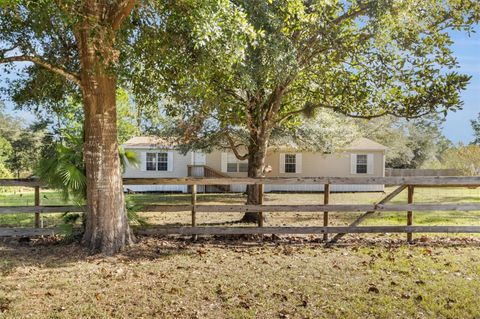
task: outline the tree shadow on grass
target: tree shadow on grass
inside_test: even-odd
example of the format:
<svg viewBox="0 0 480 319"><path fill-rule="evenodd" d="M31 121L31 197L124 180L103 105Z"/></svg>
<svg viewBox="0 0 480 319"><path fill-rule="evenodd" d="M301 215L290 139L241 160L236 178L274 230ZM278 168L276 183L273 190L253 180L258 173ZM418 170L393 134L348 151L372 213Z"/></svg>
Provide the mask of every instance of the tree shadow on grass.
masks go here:
<svg viewBox="0 0 480 319"><path fill-rule="evenodd" d="M196 241L192 241L192 236L137 236L137 243L124 251L112 257L91 254L78 243L67 243L57 238L44 238L25 243L20 243L16 240L0 240L0 277L7 275L16 269L32 267L39 268L58 268L67 267L77 263L99 263L136 262L162 260L180 255L189 256L197 256L200 250L207 248L219 248L235 252L235 248L254 249L269 247L273 249L284 249L288 247L296 248L354 250L361 248L372 248L388 249L404 247L446 248L453 247L461 248L465 247L476 248L480 247L480 237L466 236L459 236L452 234L427 235L419 234L414 234L414 244L407 244L405 240L405 234L348 235L336 244L330 245L321 239L323 235L292 236L260 235L233 235L199 236Z"/></svg>
<svg viewBox="0 0 480 319"><path fill-rule="evenodd" d="M67 242L59 237L43 237L45 238L33 239L30 241L19 241L18 238L0 239L0 276L7 274L19 267L60 268L68 266L79 262L96 263L104 261L109 261L114 262L119 261L152 260L169 258L176 255L186 255L195 253L183 241L176 241L151 239L139 237L136 243L128 248L112 257L107 257L100 254L91 254L88 249L82 247L78 241L74 242Z"/></svg>

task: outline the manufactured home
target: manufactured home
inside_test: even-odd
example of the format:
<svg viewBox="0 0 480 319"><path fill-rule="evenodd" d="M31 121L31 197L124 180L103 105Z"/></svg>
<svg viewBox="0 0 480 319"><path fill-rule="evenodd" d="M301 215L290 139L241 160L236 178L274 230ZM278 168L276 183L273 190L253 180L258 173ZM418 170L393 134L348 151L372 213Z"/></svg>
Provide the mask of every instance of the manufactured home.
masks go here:
<svg viewBox="0 0 480 319"><path fill-rule="evenodd" d="M232 152L217 150L209 153L195 152L189 152L182 154L175 145L156 137L134 137L123 144L124 149L136 152L141 164L137 166L127 165L124 174L124 178L205 177L247 177L248 160L238 160ZM267 177L347 177L362 176L381 177L385 176L385 154L388 148L367 138L359 138L343 149L331 154L316 152L296 150L289 147L279 147L269 150L266 159L266 165L270 167ZM189 188L185 185L128 185L128 189L138 192L187 192ZM384 185L331 185L331 192L371 192L384 190ZM265 192L278 191L323 191L323 185L306 185L265 185ZM246 185L219 185L199 188L199 191L214 192L245 192Z"/></svg>

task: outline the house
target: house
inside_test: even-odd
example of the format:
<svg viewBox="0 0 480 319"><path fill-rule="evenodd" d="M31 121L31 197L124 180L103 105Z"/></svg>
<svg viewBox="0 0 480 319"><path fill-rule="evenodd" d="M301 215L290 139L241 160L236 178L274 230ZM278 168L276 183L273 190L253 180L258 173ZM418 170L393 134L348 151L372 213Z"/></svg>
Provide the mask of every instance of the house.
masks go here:
<svg viewBox="0 0 480 319"><path fill-rule="evenodd" d="M362 176L381 177L385 176L385 153L388 148L367 138L360 138L336 153L328 154L317 152L295 150L288 147L282 147L269 150L265 163L271 167L271 171L266 173L266 177L347 177ZM125 168L124 177L128 178L197 177L246 177L248 163L237 159L232 152L219 150L208 153L196 152L180 153L175 145L157 137L134 137L123 144L124 149L137 152L141 164L137 167L129 165ZM180 192L187 192L189 188L185 185L128 185L129 189L142 192L151 191ZM276 191L323 191L323 185L306 185L265 185L265 192ZM331 185L331 191L345 192L384 191L384 185ZM215 186L199 187L199 191L216 192L245 192L246 185L219 185Z"/></svg>

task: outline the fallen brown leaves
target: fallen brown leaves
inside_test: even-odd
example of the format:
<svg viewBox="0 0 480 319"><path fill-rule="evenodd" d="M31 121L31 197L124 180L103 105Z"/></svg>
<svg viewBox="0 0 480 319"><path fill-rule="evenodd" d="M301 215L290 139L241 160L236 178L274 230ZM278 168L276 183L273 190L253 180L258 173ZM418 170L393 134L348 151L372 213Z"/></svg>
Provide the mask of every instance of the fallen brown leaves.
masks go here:
<svg viewBox="0 0 480 319"><path fill-rule="evenodd" d="M17 247L4 246L0 251L0 265L4 271L0 279L0 315L9 318L31 317L40 318L98 317L231 318L304 318L413 317L419 311L425 314L438 313L443 317L471 317L480 304L476 299L474 291L480 289L480 258L476 255L477 247L471 247L462 240L441 242L437 240L407 245L401 240L347 240L342 244L328 248L311 238L287 237L274 241L244 240L223 242L213 238L201 239L193 243L186 239L173 240L165 238L142 237L139 244L114 257L106 259L89 255L76 245L45 245L35 242Z"/></svg>

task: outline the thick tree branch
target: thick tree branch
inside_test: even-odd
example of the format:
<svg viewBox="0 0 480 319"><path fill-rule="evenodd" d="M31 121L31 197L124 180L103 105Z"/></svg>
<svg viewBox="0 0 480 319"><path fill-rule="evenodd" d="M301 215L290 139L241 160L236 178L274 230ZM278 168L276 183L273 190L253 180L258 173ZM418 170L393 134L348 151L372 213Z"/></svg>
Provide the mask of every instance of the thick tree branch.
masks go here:
<svg viewBox="0 0 480 319"><path fill-rule="evenodd" d="M397 114L393 112L386 111L375 114L367 115L356 114L352 114L347 112L344 112L333 106L324 104L317 104L314 108L326 108L331 109L338 113L351 118L362 119L366 119L368 120L385 116L390 115L397 117L405 117L405 114ZM310 106L288 112L277 121L275 123L279 124L295 115L300 114L308 110L312 109L312 107ZM413 119L420 118L429 114L434 113L439 113L437 112L428 111L415 115L409 115L406 119Z"/></svg>
<svg viewBox="0 0 480 319"><path fill-rule="evenodd" d="M136 2L136 0L128 0L124 1L119 1L118 5L112 13L113 14L112 21L112 28L115 32L116 31L118 30L125 19L130 14L134 7Z"/></svg>
<svg viewBox="0 0 480 319"><path fill-rule="evenodd" d="M17 48L17 46L13 46L8 48L2 49L0 49L0 56L1 58L4 54Z"/></svg>
<svg viewBox="0 0 480 319"><path fill-rule="evenodd" d="M342 22L348 19L354 19L358 17L362 14L364 13L374 5L378 2L376 1L368 1L370 2L360 3L357 8L352 9L352 8L332 21L331 24L335 25L339 25Z"/></svg>
<svg viewBox="0 0 480 319"><path fill-rule="evenodd" d="M304 113L302 112L306 111L306 108L300 108L302 109L298 109L294 111L292 111L287 113L278 120L277 123L279 123L279 124L293 116L299 114Z"/></svg>
<svg viewBox="0 0 480 319"><path fill-rule="evenodd" d="M367 115L351 114L343 112L338 112L348 117L359 119L368 119L368 120L380 117L387 115L395 115L385 111L380 113L371 115Z"/></svg>
<svg viewBox="0 0 480 319"><path fill-rule="evenodd" d="M36 56L22 55L20 56L15 56L0 58L0 64L4 63L21 62L31 62L43 67L55 73L60 75L73 82L80 86L81 85L79 75L71 73L63 68L55 66L47 62Z"/></svg>
<svg viewBox="0 0 480 319"><path fill-rule="evenodd" d="M271 94L268 100L268 107L265 116L262 120L263 124L267 130L271 128L276 124L273 120L268 120L274 118L278 113L280 109L281 105L281 101L286 91L291 83L296 79L297 73L294 73L287 77L283 83L279 84Z"/></svg>
<svg viewBox="0 0 480 319"><path fill-rule="evenodd" d="M231 149L236 157L240 160L244 160L248 159L249 154L247 153L243 155L240 155L240 154L237 147L239 146L237 145L235 145L235 143L233 139L230 135L228 131L225 131L225 135L229 143Z"/></svg>

